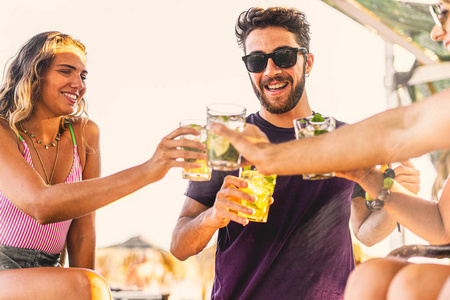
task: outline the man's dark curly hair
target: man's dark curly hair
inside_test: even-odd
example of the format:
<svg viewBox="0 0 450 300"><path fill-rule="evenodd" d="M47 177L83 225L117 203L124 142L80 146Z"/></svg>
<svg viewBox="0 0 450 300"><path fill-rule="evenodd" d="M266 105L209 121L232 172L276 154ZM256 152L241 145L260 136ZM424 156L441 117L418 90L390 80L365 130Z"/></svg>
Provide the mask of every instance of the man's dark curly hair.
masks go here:
<svg viewBox="0 0 450 300"><path fill-rule="evenodd" d="M278 7L273 7L265 9L258 7L251 7L249 10L242 12L238 18L235 28L238 44L245 51L245 42L250 32L256 29L262 29L268 27L281 27L295 34L297 43L302 47L309 49L310 39L310 26L307 21L304 13L294 8Z"/></svg>

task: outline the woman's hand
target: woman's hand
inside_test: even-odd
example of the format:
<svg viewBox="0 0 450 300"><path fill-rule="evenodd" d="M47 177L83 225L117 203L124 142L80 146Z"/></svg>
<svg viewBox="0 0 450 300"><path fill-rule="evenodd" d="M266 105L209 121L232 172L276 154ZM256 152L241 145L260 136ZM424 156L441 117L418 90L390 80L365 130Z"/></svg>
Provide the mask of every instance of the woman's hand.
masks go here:
<svg viewBox="0 0 450 300"><path fill-rule="evenodd" d="M163 178L169 170L170 168L177 167L190 169L202 167L200 163L190 162L184 161L187 159L206 159L206 145L200 142L179 137L185 135L199 135L201 132L193 128L185 127L180 127L175 130L163 138L159 144L152 158L146 162L148 172L147 173L150 179L150 182L154 182ZM193 151L187 150L184 148L192 148L200 151Z"/></svg>
<svg viewBox="0 0 450 300"><path fill-rule="evenodd" d="M416 169L410 160L408 160L403 162L398 166L394 168L395 174L395 181L401 185L406 189L414 194L418 193L420 189L420 171ZM348 179L357 182L363 186L364 182L368 182L375 172L381 172L373 167L371 168L361 169L342 172L335 172L336 176Z"/></svg>

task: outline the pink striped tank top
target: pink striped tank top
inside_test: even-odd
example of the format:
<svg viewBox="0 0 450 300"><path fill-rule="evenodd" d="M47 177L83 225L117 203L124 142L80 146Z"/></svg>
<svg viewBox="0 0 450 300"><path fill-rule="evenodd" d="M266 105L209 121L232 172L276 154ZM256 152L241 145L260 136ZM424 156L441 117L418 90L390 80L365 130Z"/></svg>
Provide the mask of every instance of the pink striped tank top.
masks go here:
<svg viewBox="0 0 450 300"><path fill-rule="evenodd" d="M69 228L71 224L72 220L44 225L39 224L36 220L32 218L20 210L0 191L0 244L15 247L39 250L53 254L57 254L61 252L64 246ZM69 123L69 128L72 136L74 155L73 165L65 183L82 181L82 168L72 127ZM23 155L29 164L34 168L31 158L30 151L26 143L18 133L18 138L22 141L24 148Z"/></svg>

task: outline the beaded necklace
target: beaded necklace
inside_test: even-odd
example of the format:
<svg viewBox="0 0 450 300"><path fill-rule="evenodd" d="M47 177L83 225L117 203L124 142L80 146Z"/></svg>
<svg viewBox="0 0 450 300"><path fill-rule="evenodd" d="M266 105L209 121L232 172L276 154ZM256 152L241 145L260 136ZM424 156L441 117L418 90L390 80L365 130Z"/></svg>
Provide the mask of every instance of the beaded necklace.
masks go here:
<svg viewBox="0 0 450 300"><path fill-rule="evenodd" d="M41 144L43 144L41 140L36 138L34 134L31 133L23 127L23 126L22 122L20 125L24 133L28 135L37 154L40 163L43 169L47 186L51 186L51 182L53 178L56 167L57 162L59 153L60 139L61 132L60 128L55 138L55 141L47 145L43 145L47 151L49 147L50 146L57 147L55 160L52 171L49 178L41 157L37 148L35 144L34 139L37 139L36 143Z"/></svg>

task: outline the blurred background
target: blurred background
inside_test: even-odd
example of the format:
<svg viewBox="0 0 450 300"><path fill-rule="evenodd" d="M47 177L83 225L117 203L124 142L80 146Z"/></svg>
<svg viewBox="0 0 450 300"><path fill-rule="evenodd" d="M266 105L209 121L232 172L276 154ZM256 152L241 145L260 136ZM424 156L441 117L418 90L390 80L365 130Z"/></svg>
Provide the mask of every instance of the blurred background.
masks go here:
<svg viewBox="0 0 450 300"><path fill-rule="evenodd" d="M259 103L253 93L246 70L241 60L242 50L238 48L234 32L235 21L240 13L252 6L293 6L305 12L311 25L311 51L315 56L314 68L305 85L311 106L316 111L333 116L342 121L353 123L391 107L417 101L428 93L422 91L410 92L411 97L399 98L397 92L392 101L392 78L397 70L410 74L416 58L411 53L386 41L370 26L363 26L337 9L338 2L370 6L374 1L269 0L253 1L168 0L160 1L147 0L109 1L28 0L2 1L0 12L0 63L5 64L30 37L42 31L56 30L70 34L86 45L88 56L88 113L101 129L102 172L104 176L144 162L152 156L160 140L176 128L181 119L206 117L206 105L217 102L230 102L243 104L249 113L258 111ZM181 169L172 169L164 179L97 211L98 268L116 289L135 289L173 299L203 299L208 296L213 276L214 240L205 252L182 263L173 258L168 252L172 232L182 205L187 181L181 178ZM405 243L424 243L406 230L388 238L377 246L361 248L366 257L383 256L396 247ZM412 160L421 173L422 187L419 195L429 200L437 172L430 155ZM425 5L418 10L425 14L422 30L429 30L433 24ZM380 0L376 4L402 5L410 1ZM442 45L431 43L426 33L420 38L435 46L434 51L444 51ZM396 60L391 65L387 63L395 53ZM396 26L403 21L398 16ZM404 7L395 7L402 12Z"/></svg>

